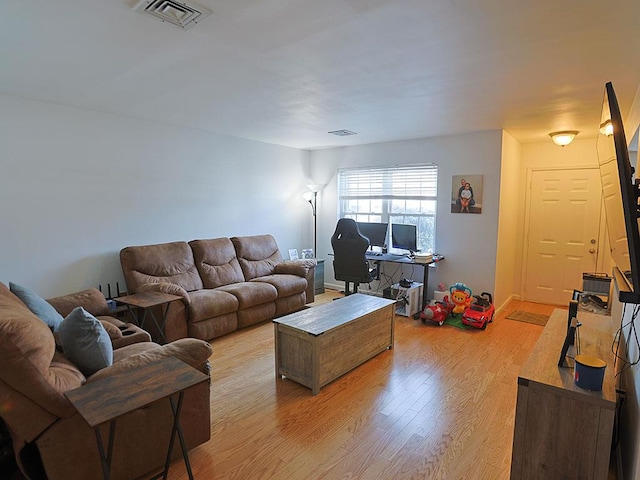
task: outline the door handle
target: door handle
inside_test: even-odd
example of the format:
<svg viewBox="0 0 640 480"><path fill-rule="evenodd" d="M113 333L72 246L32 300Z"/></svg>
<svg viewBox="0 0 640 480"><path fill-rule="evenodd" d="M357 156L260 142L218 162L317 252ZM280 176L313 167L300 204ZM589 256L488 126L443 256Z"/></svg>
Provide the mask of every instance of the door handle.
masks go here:
<svg viewBox="0 0 640 480"><path fill-rule="evenodd" d="M596 252L597 251L593 248L591 248L590 250L589 248L589 253L593 253L592 254Z"/></svg>

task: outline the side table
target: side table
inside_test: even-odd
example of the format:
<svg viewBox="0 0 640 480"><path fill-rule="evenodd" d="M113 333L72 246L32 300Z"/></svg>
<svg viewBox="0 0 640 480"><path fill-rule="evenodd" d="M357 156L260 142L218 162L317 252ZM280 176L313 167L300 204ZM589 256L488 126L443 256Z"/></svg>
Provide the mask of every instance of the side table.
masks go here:
<svg viewBox="0 0 640 480"><path fill-rule="evenodd" d="M316 259L317 264L315 268L314 277L314 294L321 294L325 292L325 288L324 284L325 280L324 271L324 265L325 259Z"/></svg>
<svg viewBox="0 0 640 480"><path fill-rule="evenodd" d="M116 422L119 417L157 401L168 397L170 402L174 419L164 469L154 480L162 477L166 480L168 472L176 434L178 435L183 457L189 478L193 479L187 451L179 421L184 392L189 387L208 380L206 375L174 357L168 357L158 361L144 365L124 375L117 375L86 384L79 388L66 392L65 395L90 427L94 428L105 480L110 478L110 468L112 456ZM109 423L109 432L107 449L105 453L99 426ZM171 396L178 393L177 405Z"/></svg>
<svg viewBox="0 0 640 480"><path fill-rule="evenodd" d="M132 317L140 327L144 329L144 322L149 315L159 333L158 334L162 343L167 343L164 330L170 305L172 301L181 300L182 297L175 295L159 292L141 292L125 296L117 297L115 301L127 306ZM160 324L151 308L157 306L162 306L162 318ZM144 311L140 319L132 307L140 308Z"/></svg>

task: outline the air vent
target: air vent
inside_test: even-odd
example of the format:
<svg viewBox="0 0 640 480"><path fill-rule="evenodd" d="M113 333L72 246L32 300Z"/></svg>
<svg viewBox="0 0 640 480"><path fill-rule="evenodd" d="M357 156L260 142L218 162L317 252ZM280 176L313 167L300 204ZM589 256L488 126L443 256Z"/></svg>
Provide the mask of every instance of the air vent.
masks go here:
<svg viewBox="0 0 640 480"><path fill-rule="evenodd" d="M212 12L201 6L191 3L187 3L171 0L142 0L135 5L133 9L138 12L150 15L162 21L176 26L184 30L190 29L205 18L209 16Z"/></svg>
<svg viewBox="0 0 640 480"><path fill-rule="evenodd" d="M357 133L344 129L340 129L342 130L331 131L327 133L335 135L340 136L344 136L357 135Z"/></svg>

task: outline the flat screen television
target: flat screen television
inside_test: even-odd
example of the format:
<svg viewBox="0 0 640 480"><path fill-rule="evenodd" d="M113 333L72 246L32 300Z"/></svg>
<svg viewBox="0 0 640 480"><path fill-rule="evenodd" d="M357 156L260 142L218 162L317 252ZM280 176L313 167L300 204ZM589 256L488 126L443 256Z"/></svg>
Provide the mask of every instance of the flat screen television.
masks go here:
<svg viewBox="0 0 640 480"><path fill-rule="evenodd" d="M417 229L415 225L403 224L392 224L391 226L392 246L393 248L398 249L407 250L411 252L417 252Z"/></svg>
<svg viewBox="0 0 640 480"><path fill-rule="evenodd" d="M612 258L615 263L614 274L617 278L620 291L620 302L640 304L640 240L638 199L639 195L638 183L634 176L634 168L631 164L618 102L612 83L606 83L600 125L600 133L597 140L597 149L602 185L608 234Z"/></svg>
<svg viewBox="0 0 640 480"><path fill-rule="evenodd" d="M387 246L387 236L388 224L384 223L357 222L358 230L359 228L360 233L369 239L370 246L383 247Z"/></svg>

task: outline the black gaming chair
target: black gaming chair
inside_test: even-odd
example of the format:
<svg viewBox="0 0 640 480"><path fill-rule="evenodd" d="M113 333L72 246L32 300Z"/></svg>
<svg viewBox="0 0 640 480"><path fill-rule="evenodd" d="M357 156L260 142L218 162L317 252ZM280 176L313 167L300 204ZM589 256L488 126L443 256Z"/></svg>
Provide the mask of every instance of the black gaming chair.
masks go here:
<svg viewBox="0 0 640 480"><path fill-rule="evenodd" d="M369 246L369 242L368 238L362 235L359 230L355 221L349 218L342 218L338 220L335 232L331 238L331 242L334 254L333 266L334 270L334 276L336 280L341 280L345 282L345 295L349 295L357 292L360 283L369 283L377 277L377 270L370 268L365 256L365 253ZM354 284L353 291L350 291L349 286L350 281Z"/></svg>

